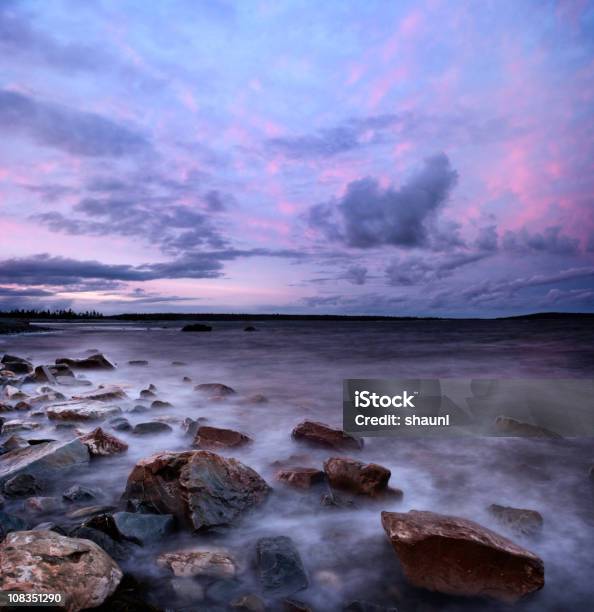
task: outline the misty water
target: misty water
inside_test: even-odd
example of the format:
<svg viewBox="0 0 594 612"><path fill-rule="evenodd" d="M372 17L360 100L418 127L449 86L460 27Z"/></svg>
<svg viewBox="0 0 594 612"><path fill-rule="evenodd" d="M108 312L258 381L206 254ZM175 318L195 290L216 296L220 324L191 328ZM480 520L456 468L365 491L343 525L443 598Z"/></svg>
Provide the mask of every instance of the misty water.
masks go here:
<svg viewBox="0 0 594 612"><path fill-rule="evenodd" d="M594 599L594 489L587 473L594 459L594 445L591 437L559 440L501 438L421 439L368 438L357 458L386 466L392 473L390 484L403 490L404 499L360 500L352 509L322 507L319 492L300 492L277 482L275 461L292 458L290 464L321 467L326 458L342 453L306 447L290 438L293 427L306 418L341 427L343 378L591 378L594 373L594 331L587 321L482 321L351 322L258 322L256 333L245 333L241 322L216 322L212 333L180 333L181 323L53 323L53 332L0 336L0 351L30 358L35 364L52 363L58 357L78 357L98 349L119 366L113 371L84 373L95 384L118 384L125 389L131 400L116 401L132 424L164 417L173 429L172 433L140 436L115 432L130 445L127 454L93 460L88 467L50 484L58 495L71 484L81 484L101 491L100 503L118 506L130 470L138 460L161 450L182 451L192 446L180 423L186 417L207 419L205 424L241 430L255 440L251 445L226 453L256 470L274 489L267 502L224 533L193 536L181 532L154 546L138 547L133 557L120 565L151 585L148 594L159 606L182 609L184 603L173 601L166 573L155 565L156 553L192 546L222 547L234 553L240 566L236 595L259 591L253 567L256 540L265 535L288 535L294 540L307 570L311 587L293 596L320 610L340 610L345 603L358 599L399 607L400 612L439 610L504 610L510 607L481 600L449 597L414 589L405 581L396 556L380 525L380 511L427 510L469 518L506 536L539 555L545 563L545 589L515 605L516 610L591 610ZM524 538L505 531L485 509L492 503L538 510L545 519L541 536ZM140 414L126 412L140 402L134 398L151 383L156 385L158 398L174 405ZM212 402L193 390L194 385L215 382L227 384L238 392L236 399ZM37 418L43 428L19 435L29 438L69 439L73 430L58 430L44 418ZM206 588L208 597L225 599L233 585ZM245 404L242 399L258 392L270 398L267 404ZM22 502L8 500L5 510L20 513ZM130 360L148 360L146 368L128 365ZM45 516L35 519L60 521L61 516ZM79 429L92 429L86 422ZM193 384L181 381L187 375Z"/></svg>

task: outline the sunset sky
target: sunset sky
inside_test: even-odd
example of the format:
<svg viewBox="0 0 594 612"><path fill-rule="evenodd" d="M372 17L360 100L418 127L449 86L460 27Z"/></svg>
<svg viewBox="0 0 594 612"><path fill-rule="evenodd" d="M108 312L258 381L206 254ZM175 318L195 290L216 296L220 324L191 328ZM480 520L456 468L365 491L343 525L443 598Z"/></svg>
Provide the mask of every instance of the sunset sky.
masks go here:
<svg viewBox="0 0 594 612"><path fill-rule="evenodd" d="M489 316L541 311L594 311L594 2L533 0L388 2L371 0L135 1L0 1L0 309L32 307L96 308L106 313L145 311L258 312Z"/></svg>

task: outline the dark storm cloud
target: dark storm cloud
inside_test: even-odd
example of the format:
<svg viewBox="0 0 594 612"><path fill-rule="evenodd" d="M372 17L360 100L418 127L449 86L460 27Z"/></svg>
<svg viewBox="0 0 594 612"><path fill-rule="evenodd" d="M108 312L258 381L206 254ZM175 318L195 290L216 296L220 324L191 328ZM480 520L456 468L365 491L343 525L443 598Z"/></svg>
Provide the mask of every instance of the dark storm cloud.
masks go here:
<svg viewBox="0 0 594 612"><path fill-rule="evenodd" d="M42 289L32 288L18 289L7 287L0 287L0 298L15 297L44 297L53 295L53 293Z"/></svg>
<svg viewBox="0 0 594 612"><path fill-rule="evenodd" d="M345 195L338 201L314 206L309 210L308 223L320 231L330 240L339 240L348 246L365 249L387 245L406 247L426 246L428 242L428 221L447 200L459 176L451 167L448 157L444 154L439 154L426 159L423 168L398 189L391 187L383 190L375 179L367 178L352 182L347 186Z"/></svg>
<svg viewBox="0 0 594 612"><path fill-rule="evenodd" d="M572 255L578 253L579 249L579 240L563 234L560 226L552 226L547 228L541 233L537 232L531 233L525 228L517 232L509 231L505 232L502 238L502 246L506 251L525 252L537 252L558 255Z"/></svg>
<svg viewBox="0 0 594 612"><path fill-rule="evenodd" d="M56 148L71 154L89 157L119 157L136 154L149 150L150 146L148 141L142 133L100 115L40 101L20 93L4 89L0 91L0 128L5 132L23 133L28 135L39 144Z"/></svg>

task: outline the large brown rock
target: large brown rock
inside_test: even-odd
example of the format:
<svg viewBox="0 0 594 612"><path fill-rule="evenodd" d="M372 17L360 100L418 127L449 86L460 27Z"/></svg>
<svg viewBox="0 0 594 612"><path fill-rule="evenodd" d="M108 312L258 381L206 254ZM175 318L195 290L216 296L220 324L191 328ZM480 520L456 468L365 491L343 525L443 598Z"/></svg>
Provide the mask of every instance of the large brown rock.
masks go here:
<svg viewBox="0 0 594 612"><path fill-rule="evenodd" d="M115 369L115 367L102 353L97 353L81 359L60 358L55 360L56 365L65 365L74 369L101 369L108 370Z"/></svg>
<svg viewBox="0 0 594 612"><path fill-rule="evenodd" d="M383 492L386 488L391 475L391 471L380 465L372 463L366 464L360 461L353 459L347 458L331 457L324 464L324 469L328 478L329 483L335 488L349 491L356 494L362 495L375 496Z"/></svg>
<svg viewBox="0 0 594 612"><path fill-rule="evenodd" d="M162 452L140 461L131 471L123 497L132 508L145 507L164 514L171 514L193 531L207 530L214 527L231 525L247 510L262 503L271 489L265 481L252 469L234 459L226 459L212 452L198 450L182 452Z"/></svg>
<svg viewBox="0 0 594 612"><path fill-rule="evenodd" d="M317 484L324 482L325 478L325 473L317 468L305 467L294 467L281 470L277 473L277 479L299 489L308 489Z"/></svg>
<svg viewBox="0 0 594 612"><path fill-rule="evenodd" d="M196 448L211 450L215 450L225 448L233 448L243 446L253 441L246 435L240 432L228 429L206 426L200 426L197 430L193 443Z"/></svg>
<svg viewBox="0 0 594 612"><path fill-rule="evenodd" d="M0 590L30 593L61 593L64 598L63 606L69 612L75 612L80 610L99 606L115 591L122 578L122 572L116 563L98 546L90 540L66 537L52 531L20 531L9 533L0 545Z"/></svg>
<svg viewBox="0 0 594 612"><path fill-rule="evenodd" d="M128 449L127 443L112 435L105 432L99 427L88 433L78 438L88 447L90 455L94 457L101 456L108 456L124 452Z"/></svg>
<svg viewBox="0 0 594 612"><path fill-rule="evenodd" d="M346 433L341 430L334 429L327 425L319 422L305 421L295 427L292 433L292 437L297 440L301 440L319 446L341 450L359 450L363 445L363 441L355 438Z"/></svg>
<svg viewBox="0 0 594 612"><path fill-rule="evenodd" d="M121 414L121 407L106 405L106 403L98 400L72 400L65 402L51 405L46 408L47 417L52 420L69 421L94 421L101 420Z"/></svg>
<svg viewBox="0 0 594 612"><path fill-rule="evenodd" d="M411 510L407 513L382 512L382 524L401 562L406 577L415 586L452 595L489 597L507 602L512 602L544 586L544 564L538 556L496 533L470 520L424 511Z"/></svg>

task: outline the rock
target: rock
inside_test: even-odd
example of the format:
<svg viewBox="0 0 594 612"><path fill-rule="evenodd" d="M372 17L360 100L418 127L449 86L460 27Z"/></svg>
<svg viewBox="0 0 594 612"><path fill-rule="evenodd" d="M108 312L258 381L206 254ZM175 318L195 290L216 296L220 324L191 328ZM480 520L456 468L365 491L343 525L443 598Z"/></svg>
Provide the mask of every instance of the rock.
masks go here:
<svg viewBox="0 0 594 612"><path fill-rule="evenodd" d="M1 363L5 365L9 370L16 374L28 374L33 372L33 365L28 360L6 354L5 354L2 359Z"/></svg>
<svg viewBox="0 0 594 612"><path fill-rule="evenodd" d="M130 360L129 362L128 360L128 365L133 366L139 367L148 366L149 362L146 360Z"/></svg>
<svg viewBox="0 0 594 612"><path fill-rule="evenodd" d="M120 387L113 385L101 386L95 390L71 396L73 400L95 400L104 402L127 398L126 392Z"/></svg>
<svg viewBox="0 0 594 612"><path fill-rule="evenodd" d="M283 612L312 612L312 608L307 604L301 601L297 600L291 598L283 600Z"/></svg>
<svg viewBox="0 0 594 612"><path fill-rule="evenodd" d="M4 434L8 433L20 431L32 431L41 427L41 424L35 421L27 421L20 419L12 419L4 421L2 430Z"/></svg>
<svg viewBox="0 0 594 612"><path fill-rule="evenodd" d="M264 480L253 470L234 459L227 459L208 451L186 451L182 452L162 452L140 461L131 472L123 498L129 505L150 507L163 514L173 514L180 523L196 531L233 524L245 511L262 503L266 498L270 489Z"/></svg>
<svg viewBox="0 0 594 612"><path fill-rule="evenodd" d="M124 417L116 417L109 420L108 423L115 431L128 431L132 429L130 422Z"/></svg>
<svg viewBox="0 0 594 612"><path fill-rule="evenodd" d="M35 406L40 405L46 403L55 402L66 401L67 399L65 395L59 392L52 391L46 393L34 396L29 398L27 403L31 406Z"/></svg>
<svg viewBox="0 0 594 612"><path fill-rule="evenodd" d="M174 521L172 515L145 514L125 512L118 512L113 514L113 519L117 529L123 538L130 540L141 545L162 539L174 530Z"/></svg>
<svg viewBox="0 0 594 612"><path fill-rule="evenodd" d="M286 483L296 488L303 489L308 489L315 485L325 481L325 473L317 468L301 467L293 467L295 468L286 469L278 472L277 476L278 480Z"/></svg>
<svg viewBox="0 0 594 612"><path fill-rule="evenodd" d="M142 414L150 411L150 407L143 405L138 405L134 406L129 412L132 414Z"/></svg>
<svg viewBox="0 0 594 612"><path fill-rule="evenodd" d="M241 612L266 612L266 606L263 600L255 594L247 594L235 599L230 603L230 607Z"/></svg>
<svg viewBox="0 0 594 612"><path fill-rule="evenodd" d="M215 450L225 448L234 448L243 446L252 442L251 438L239 432L233 430L207 426L200 426L197 430L193 444L194 447L208 450Z"/></svg>
<svg viewBox="0 0 594 612"><path fill-rule="evenodd" d="M295 427L292 433L292 437L297 440L301 440L316 445L331 448L338 450L359 450L363 445L363 441L355 438L346 433L341 430L334 429L325 424L311 421L304 421Z"/></svg>
<svg viewBox="0 0 594 612"><path fill-rule="evenodd" d="M174 406L169 402L160 400L156 400L151 403L151 408L153 409L157 409L170 408Z"/></svg>
<svg viewBox="0 0 594 612"><path fill-rule="evenodd" d="M224 604L224 606L217 606L205 608L201 608L201 612L224 612L228 609L227 605L234 599L243 593L245 589L244 583L234 579L219 579L207 586L206 594L207 598L216 603Z"/></svg>
<svg viewBox="0 0 594 612"><path fill-rule="evenodd" d="M3 496L1 494L0 496L0 509L2 509L3 508L5 504L5 500Z"/></svg>
<svg viewBox="0 0 594 612"><path fill-rule="evenodd" d="M57 384L58 379L74 379L74 374L70 368L66 365L52 364L50 365L41 365L36 367L32 376L33 382L47 382L51 384Z"/></svg>
<svg viewBox="0 0 594 612"><path fill-rule="evenodd" d="M384 467L373 463L367 464L353 459L347 458L331 457L324 464L324 469L331 486L337 489L346 490L359 495L375 496L383 492L386 488L391 475L391 471Z"/></svg>
<svg viewBox="0 0 594 612"><path fill-rule="evenodd" d="M46 412L49 419L54 420L89 421L98 420L102 420L122 413L121 407L115 406L110 406L99 400L74 400L66 402L52 405L47 407Z"/></svg>
<svg viewBox="0 0 594 612"><path fill-rule="evenodd" d="M184 366L188 365L185 362L181 361L173 361L172 360L171 365L177 367Z"/></svg>
<svg viewBox="0 0 594 612"><path fill-rule="evenodd" d="M78 438L88 447L91 457L108 456L127 451L128 445L124 442L116 437L104 432L99 426L91 432Z"/></svg>
<svg viewBox="0 0 594 612"><path fill-rule="evenodd" d="M31 496L25 502L25 508L32 513L50 513L57 512L61 506L61 498L44 496Z"/></svg>
<svg viewBox="0 0 594 612"><path fill-rule="evenodd" d="M184 326L181 331L186 332L208 332L212 331L212 327L208 325L200 324L190 324L185 326Z"/></svg>
<svg viewBox="0 0 594 612"><path fill-rule="evenodd" d="M6 495L12 497L20 497L34 495L42 490L42 486L33 475L26 473L21 473L6 480L3 486L3 490Z"/></svg>
<svg viewBox="0 0 594 612"><path fill-rule="evenodd" d="M4 388L4 395L7 399L11 401L22 400L26 399L30 396L18 388L14 386L10 385L6 385Z"/></svg>
<svg viewBox="0 0 594 612"><path fill-rule="evenodd" d="M170 582L171 587L176 597L192 606L189 610L208 610L211 608L196 608L196 602L200 602L204 600L205 592L204 586L203 586L192 578L173 578ZM186 610L185 606L182 610Z"/></svg>
<svg viewBox="0 0 594 612"><path fill-rule="evenodd" d="M98 515L103 515L112 512L116 509L114 506L108 505L92 505L77 509L68 513L66 516L71 519L80 519L90 517L95 517ZM90 525L85 525L86 526L92 526Z"/></svg>
<svg viewBox="0 0 594 612"><path fill-rule="evenodd" d="M110 370L115 369L115 366L100 353L97 353L81 359L60 358L55 361L56 365L65 365L73 369L95 369Z"/></svg>
<svg viewBox="0 0 594 612"><path fill-rule="evenodd" d="M268 397L260 393L256 393L245 398L242 402L246 404L264 404L269 402Z"/></svg>
<svg viewBox="0 0 594 612"><path fill-rule="evenodd" d="M179 551L171 552L161 554L157 559L158 564L171 570L175 576L182 577L186 577L205 576L219 578L233 578L236 573L236 565L234 560L230 554L225 551L191 550L183 550Z"/></svg>
<svg viewBox="0 0 594 612"><path fill-rule="evenodd" d="M0 456L0 485L4 485L9 479L23 473L30 474L40 479L53 478L56 473L69 468L86 464L89 460L89 453L87 447L77 439L66 442L58 441L41 444L15 450Z"/></svg>
<svg viewBox="0 0 594 612"><path fill-rule="evenodd" d="M156 421L147 422L139 423L132 428L132 433L136 435L142 435L164 433L171 432L172 428L167 424L162 422Z"/></svg>
<svg viewBox="0 0 594 612"><path fill-rule="evenodd" d="M41 326L33 325L26 321L15 319L9 319L7 320L0 320L0 334L7 334L22 333L46 331L52 331L48 328L45 328Z"/></svg>
<svg viewBox="0 0 594 612"><path fill-rule="evenodd" d="M15 404L14 409L18 411L26 411L31 410L32 406L32 400L28 401L22 400ZM30 416L34 416L33 414ZM33 398L36 399L38 398Z"/></svg>
<svg viewBox="0 0 594 612"><path fill-rule="evenodd" d="M352 499L338 495L333 491L329 492L321 496L320 501L321 506L331 509L352 509L356 508L356 505Z"/></svg>
<svg viewBox="0 0 594 612"><path fill-rule="evenodd" d="M130 556L130 550L126 545L113 539L107 534L97 529L85 526L80 526L69 532L70 537L81 538L95 543L109 555L113 559L117 561L126 561Z"/></svg>
<svg viewBox="0 0 594 612"><path fill-rule="evenodd" d="M520 535L534 535L540 532L543 526L543 518L541 514L534 510L502 506L497 504L491 504L487 509L492 516L494 516L501 525Z"/></svg>
<svg viewBox="0 0 594 612"><path fill-rule="evenodd" d="M258 575L263 588L266 592L277 596L290 595L308 587L309 583L299 554L292 540L288 536L262 537L257 543L256 547Z"/></svg>
<svg viewBox="0 0 594 612"><path fill-rule="evenodd" d="M495 419L495 428L498 433L504 436L517 437L555 438L559 439L563 437L557 433L542 427L520 421L510 417L500 416Z"/></svg>
<svg viewBox="0 0 594 612"><path fill-rule="evenodd" d="M16 435L12 435L4 441L3 447L8 451L17 449L21 448L25 448L29 446L29 442L23 438Z"/></svg>
<svg viewBox="0 0 594 612"><path fill-rule="evenodd" d="M414 586L452 595L489 597L507 602L512 602L545 586L543 561L535 555L496 533L470 520L424 511L411 510L407 513L382 512L382 524L399 558L406 576Z"/></svg>
<svg viewBox="0 0 594 612"><path fill-rule="evenodd" d="M71 612L98 606L115 591L122 577L122 573L118 566L99 546L88 540L66 537L51 531L21 531L8 534L0 546L0 590L7 591L12 590L24 592L50 593L59 592L65 597L64 607Z"/></svg>
<svg viewBox="0 0 594 612"><path fill-rule="evenodd" d="M182 428L185 433L190 436L195 437L197 431L200 426L200 419L193 419L187 416L182 423Z"/></svg>
<svg viewBox="0 0 594 612"><path fill-rule="evenodd" d="M182 379L182 382L187 383L192 383L192 379L190 377L186 376L185 375Z"/></svg>
<svg viewBox="0 0 594 612"><path fill-rule="evenodd" d="M96 498L96 492L93 490L83 486L79 485L74 485L69 488L63 492L62 497L67 501L72 502L89 501Z"/></svg>
<svg viewBox="0 0 594 612"><path fill-rule="evenodd" d="M28 523L22 518L18 516L6 513L7 512L0 511L0 541L4 540L4 539L8 533L28 529Z"/></svg>
<svg viewBox="0 0 594 612"><path fill-rule="evenodd" d="M156 397L156 393L153 391L149 389L142 389L139 394L140 398L144 399L148 399Z"/></svg>
<svg viewBox="0 0 594 612"><path fill-rule="evenodd" d="M253 332L257 331L255 327L253 326L246 326L244 329L245 332Z"/></svg>
<svg viewBox="0 0 594 612"><path fill-rule="evenodd" d="M193 389L207 394L212 398L219 399L232 395L236 394L236 391L232 388L226 385L219 383L204 383L197 385Z"/></svg>
<svg viewBox="0 0 594 612"><path fill-rule="evenodd" d="M343 612L398 612L397 608L393 607L387 607L360 600L352 602L344 607L343 608Z"/></svg>

